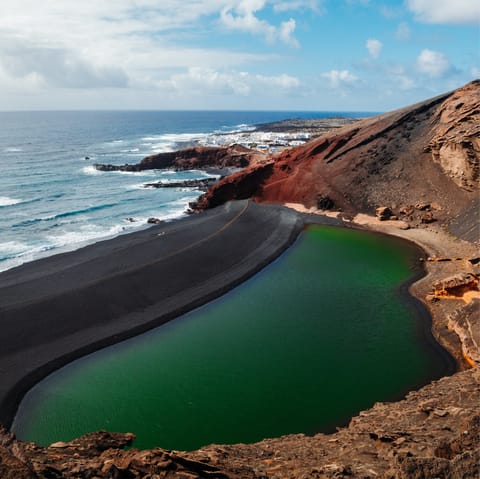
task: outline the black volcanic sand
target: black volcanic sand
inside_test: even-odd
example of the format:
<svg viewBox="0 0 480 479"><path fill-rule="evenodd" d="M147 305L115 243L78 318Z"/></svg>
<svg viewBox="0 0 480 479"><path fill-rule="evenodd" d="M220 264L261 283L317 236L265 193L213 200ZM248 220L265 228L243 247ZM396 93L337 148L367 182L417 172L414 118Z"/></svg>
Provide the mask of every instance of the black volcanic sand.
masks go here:
<svg viewBox="0 0 480 479"><path fill-rule="evenodd" d="M0 423L10 426L20 400L29 388L52 371L81 356L159 325L220 295L248 278L274 259L294 241L303 227L303 221L294 211L278 206L267 206L245 201L238 201L182 220L161 224L139 232L124 235L71 252L43 259L0 273Z"/></svg>

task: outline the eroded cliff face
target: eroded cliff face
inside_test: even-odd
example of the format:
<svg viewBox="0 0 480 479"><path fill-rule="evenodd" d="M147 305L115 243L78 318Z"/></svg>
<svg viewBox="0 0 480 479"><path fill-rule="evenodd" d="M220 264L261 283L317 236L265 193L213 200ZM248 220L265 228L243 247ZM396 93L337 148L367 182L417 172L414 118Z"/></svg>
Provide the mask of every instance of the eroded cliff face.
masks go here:
<svg viewBox="0 0 480 479"><path fill-rule="evenodd" d="M480 109L480 81L475 81L458 90L394 112L363 120L328 133L300 147L290 149L264 161L270 163L268 175L258 175L258 165L252 164L239 175L222 180L198 201L201 208L206 208L235 197L235 182L240 183L245 191L247 182L254 198L258 201L304 204L307 208L316 206L327 197L334 208L353 213L360 212L373 213L378 206L390 206L395 209L423 203L436 204L436 220L448 222L459 215L478 197ZM225 192L223 182L228 182L231 196Z"/></svg>
<svg viewBox="0 0 480 479"><path fill-rule="evenodd" d="M480 370L476 368L442 379L408 395L405 400L395 403L378 403L371 409L354 418L348 426L331 435L319 434L311 437L300 434L265 440L258 443L220 446L213 445L188 453L158 449L147 451L123 448L135 438L132 434L94 433L68 443L56 443L46 448L16 441L10 433L0 430L0 478L5 479L98 478L157 479L161 478L192 479L208 478L225 479L280 479L374 478L422 479L429 478L478 478L480 474L480 417L478 407L479 402Z"/></svg>
<svg viewBox="0 0 480 479"><path fill-rule="evenodd" d="M437 123L433 137L427 147L431 152L433 160L439 163L446 174L460 187L473 191L478 189L480 176L480 124L479 120L480 112L480 80L469 84L457 90L440 105L436 113Z"/></svg>

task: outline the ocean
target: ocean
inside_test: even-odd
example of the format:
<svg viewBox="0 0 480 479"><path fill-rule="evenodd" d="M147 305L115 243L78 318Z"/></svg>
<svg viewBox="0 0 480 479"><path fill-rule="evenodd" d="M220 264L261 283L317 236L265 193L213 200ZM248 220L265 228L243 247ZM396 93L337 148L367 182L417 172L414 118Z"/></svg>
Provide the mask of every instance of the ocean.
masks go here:
<svg viewBox="0 0 480 479"><path fill-rule="evenodd" d="M147 227L148 217L170 220L184 216L190 202L196 199L202 192L191 188L175 188L153 189L142 187L145 183L160 180L195 179L209 177L208 173L201 171L187 171L155 170L140 172L99 172L93 167L94 163L124 164L138 162L147 155L179 149L201 141L208 144L223 133L248 131L253 129L253 125L292 118L322 118L334 116L358 117L369 115L355 112L231 111L60 111L56 112L0 112L0 271L49 255L71 250L121 234Z"/></svg>

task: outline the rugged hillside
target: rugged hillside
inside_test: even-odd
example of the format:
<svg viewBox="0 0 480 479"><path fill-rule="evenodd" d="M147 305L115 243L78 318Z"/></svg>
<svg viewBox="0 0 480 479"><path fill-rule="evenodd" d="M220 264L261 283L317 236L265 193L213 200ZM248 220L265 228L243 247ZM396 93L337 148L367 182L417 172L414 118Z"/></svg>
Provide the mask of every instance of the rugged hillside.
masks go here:
<svg viewBox="0 0 480 479"><path fill-rule="evenodd" d="M378 206L389 206L399 215L403 209L407 215L409 206L422 203L433 205L435 219L449 223L468 211L471 218L472 204L478 196L480 169L480 79L453 92L392 112L363 120L328 133L300 147L294 148L263 161L258 162L220 182L198 201L198 209L216 206L227 200L252 196L258 201L300 203L308 207L317 206L341 209L347 212L360 212L373 213Z"/></svg>

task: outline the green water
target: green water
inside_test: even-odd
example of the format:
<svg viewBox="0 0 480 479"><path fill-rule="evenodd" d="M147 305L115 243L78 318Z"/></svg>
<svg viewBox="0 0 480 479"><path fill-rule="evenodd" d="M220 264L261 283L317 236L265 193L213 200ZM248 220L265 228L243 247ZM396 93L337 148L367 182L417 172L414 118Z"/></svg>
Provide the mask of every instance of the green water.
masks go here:
<svg viewBox="0 0 480 479"><path fill-rule="evenodd" d="M68 440L86 432L104 429L137 434L136 446L142 448L159 447L189 450L211 443L251 442L288 433L328 431L377 401L391 400L441 374L445 365L439 352L425 337L425 326L417 308L400 296L399 285L411 276L418 251L408 244L392 238L344 229L316 226L308 229L284 255L253 278L220 299L153 331L83 358L54 373L31 390L21 405L13 428L18 437L45 445L55 441Z"/></svg>

